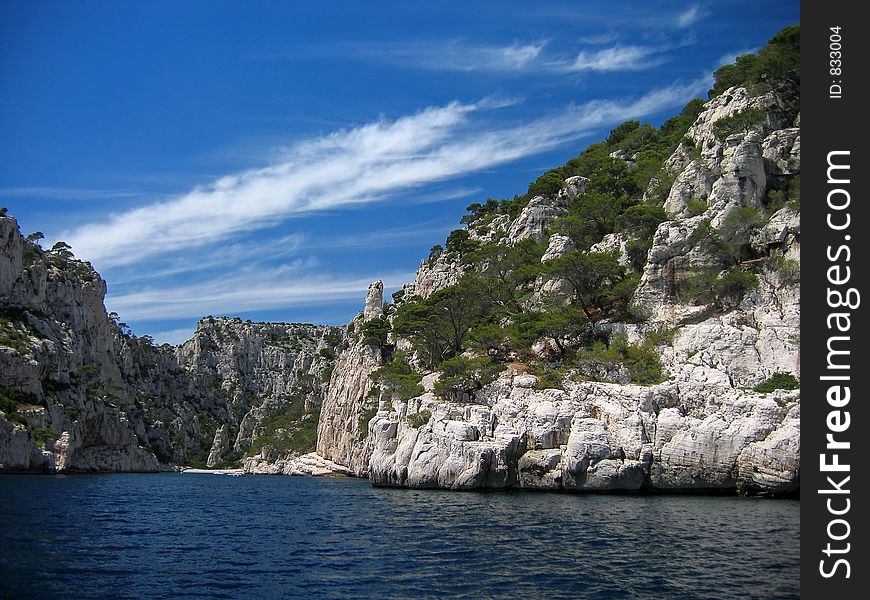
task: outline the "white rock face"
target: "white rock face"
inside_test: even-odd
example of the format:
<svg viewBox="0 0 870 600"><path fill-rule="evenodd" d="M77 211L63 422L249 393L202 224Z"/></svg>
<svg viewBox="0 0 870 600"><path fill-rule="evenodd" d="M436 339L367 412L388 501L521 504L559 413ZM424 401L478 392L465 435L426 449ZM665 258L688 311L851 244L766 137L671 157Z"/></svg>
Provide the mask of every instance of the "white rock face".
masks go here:
<svg viewBox="0 0 870 600"><path fill-rule="evenodd" d="M700 160L696 160L685 165L676 177L663 208L669 214L678 218L685 218L689 216L688 200L693 199L705 202L711 192L714 179L712 171Z"/></svg>
<svg viewBox="0 0 870 600"><path fill-rule="evenodd" d="M566 179L563 187L559 193L559 197L569 200L573 199L585 193L586 191L589 180L587 177L579 176L573 176Z"/></svg>
<svg viewBox="0 0 870 600"><path fill-rule="evenodd" d="M384 285L383 281L380 280L370 283L367 293L363 315L364 321L383 316L383 293Z"/></svg>
<svg viewBox="0 0 870 600"><path fill-rule="evenodd" d="M800 174L800 131L798 127L774 131L762 142L762 155L766 162L770 173L776 175L785 175Z"/></svg>
<svg viewBox="0 0 870 600"><path fill-rule="evenodd" d="M22 268L22 240L18 230L17 224L12 218L0 218L0 301L7 301L13 289L13 285L20 275Z"/></svg>
<svg viewBox="0 0 870 600"><path fill-rule="evenodd" d="M427 298L434 292L454 284L458 281L464 271L458 259L447 254L443 254L433 262L421 261L413 284L404 287L407 296L417 295L423 298Z"/></svg>
<svg viewBox="0 0 870 600"><path fill-rule="evenodd" d="M359 476L367 475L371 447L367 439L369 423L365 417L378 407L378 398L369 397L374 384L369 375L383 364L380 349L366 345L360 337L351 339L349 347L339 356L323 404L318 425L317 442L317 455L345 466ZM361 314L352 323L357 330L365 317Z"/></svg>
<svg viewBox="0 0 870 600"><path fill-rule="evenodd" d="M294 396L313 409L320 404L325 387L323 374L334 362L332 355L344 338L341 329L308 325L251 323L235 319L202 319L193 338L178 348L154 346L149 340L122 333L107 315L103 302L106 284L90 266L61 252L43 251L24 241L13 218L0 216L0 306L9 317L0 323L0 385L24 399L16 411L16 424L8 414L0 431L0 470L47 471L152 471L178 464L198 455L204 463L211 447L213 462L226 452L227 428L215 448L215 430L244 421L237 450L245 450L259 419L268 412L261 406L283 406ZM31 430L43 428L53 433L35 438Z"/></svg>
<svg viewBox="0 0 870 600"><path fill-rule="evenodd" d="M719 176L713 183L708 202L710 209L715 212L714 225L718 227L720 223L735 207L762 207L762 199L767 182L761 150L760 136L754 133L744 135L736 134L728 138L722 151L722 157L719 161Z"/></svg>
<svg viewBox="0 0 870 600"><path fill-rule="evenodd" d="M742 88L732 88L708 103L688 132L702 156L687 162L685 151L680 147L666 163L676 174L676 180L663 207L677 219L662 223L656 231L640 285L633 299L633 305L653 322L676 323L699 314L699 308L682 302L676 293L679 283L700 267L709 266L709 258L692 246L691 235L705 218L718 228L737 207L761 207L769 177L788 177L800 171L799 130L788 123L788 111L781 99L775 95L751 96ZM771 246L778 244L792 258L799 258L799 212L783 208L764 229L761 243ZM717 138L713 127L716 121L751 107L764 108L768 114L763 134L761 129L730 136L724 141ZM688 217L688 206L691 199L704 199L708 206L702 215ZM781 294L768 294L756 302L771 304L782 310ZM766 272L761 279L776 280L776 273ZM789 292L785 293L799 306L799 297ZM748 305L745 310L752 313L755 309ZM787 327L798 326L790 322Z"/></svg>
<svg viewBox="0 0 870 600"><path fill-rule="evenodd" d="M223 454L230 450L232 444L226 425L222 425L215 433L211 449L208 456L206 464L207 468L212 468L218 465L221 461Z"/></svg>
<svg viewBox="0 0 870 600"><path fill-rule="evenodd" d="M532 198L516 220L512 224L508 233L508 242L512 243L527 238L541 239L552 222L557 218L567 214L568 194L560 194L555 197L543 196L536 196ZM579 189L579 185L574 187Z"/></svg>
<svg viewBox="0 0 870 600"><path fill-rule="evenodd" d="M315 453L309 453L296 457L280 458L273 451L246 458L244 465L244 472L251 474L300 476L353 476L354 474L351 470L341 465L323 458Z"/></svg>
<svg viewBox="0 0 870 600"><path fill-rule="evenodd" d="M791 493L798 487L799 453L795 452L799 420L798 392L780 392L766 396L736 389L699 368L689 379L649 387L594 383L570 384L567 390L532 390L520 376L504 379L476 396L476 404L462 405L437 400L430 393L407 402L393 402L393 412L380 411L370 425L373 447L369 475L375 485L464 489L517 487L535 489L591 491L658 489L737 490L774 494ZM426 409L433 413L428 422L416 430L405 418Z"/></svg>
<svg viewBox="0 0 870 600"><path fill-rule="evenodd" d="M559 234L552 234L549 239L548 246L541 259L541 263L551 260L553 260L562 256L573 248L573 246L569 237Z"/></svg>
<svg viewBox="0 0 870 600"><path fill-rule="evenodd" d="M621 266L628 268L630 263L627 252L627 244L629 240L628 236L621 232L617 232L605 235L603 239L590 247L590 252L604 252L613 253Z"/></svg>

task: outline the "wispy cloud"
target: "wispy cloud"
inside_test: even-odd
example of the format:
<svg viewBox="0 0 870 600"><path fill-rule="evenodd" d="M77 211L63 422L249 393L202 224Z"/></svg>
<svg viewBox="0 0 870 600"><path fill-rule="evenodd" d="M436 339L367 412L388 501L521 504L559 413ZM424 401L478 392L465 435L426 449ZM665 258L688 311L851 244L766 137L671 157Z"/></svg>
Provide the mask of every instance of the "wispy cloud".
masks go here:
<svg viewBox="0 0 870 600"><path fill-rule="evenodd" d="M125 265L122 269L110 270L112 286L121 286L182 275L189 277L217 269L224 270L241 265L249 265L259 264L265 256L271 262L276 262L296 255L304 242L308 248L308 242L303 234L295 233L264 242L260 240L241 242L230 242L209 247L206 252L192 252L170 253L152 259L146 262L139 262ZM289 263L296 266L302 264L298 257ZM314 266L309 257L306 261L307 266Z"/></svg>
<svg viewBox="0 0 870 600"><path fill-rule="evenodd" d="M141 196L143 193L127 189L92 189L68 187L36 186L32 187L14 187L0 188L0 197L19 198L43 198L55 200L68 200L72 201L89 200L104 200L114 198L127 198Z"/></svg>
<svg viewBox="0 0 870 600"><path fill-rule="evenodd" d="M591 51L584 50L580 52L572 62L564 61L552 64L564 72L573 72L594 71L601 72L642 70L661 64L664 59L660 54L666 49L640 46L625 46L617 45L612 47Z"/></svg>
<svg viewBox="0 0 870 600"><path fill-rule="evenodd" d="M588 134L592 129L629 118L637 118L680 104L710 86L709 78L656 90L636 99L621 101L592 101L516 126L501 127L473 118L501 104L488 101L468 104L456 102L393 120L382 120L292 145L269 166L223 177L176 197L112 215L107 221L92 223L63 234L79 257L93 261L98 268L132 264L158 256L222 243L243 232L268 229L293 216L358 203L379 201L402 191L470 173L548 150Z"/></svg>
<svg viewBox="0 0 870 600"><path fill-rule="evenodd" d="M431 223L419 225L389 229L354 235L335 236L317 241L309 241L305 243L305 250L335 249L340 250L356 247L399 247L406 244L417 244L420 239L435 239L446 234L456 227L456 219L451 217L437 225Z"/></svg>
<svg viewBox="0 0 870 600"><path fill-rule="evenodd" d="M537 62L547 44L547 40L525 43L516 42L506 45L492 45L469 43L462 40L442 40L434 41L378 42L348 43L343 51L345 56L351 56L355 58L372 59L387 63L438 71L490 72L519 72L527 70ZM322 51L333 52L337 50L334 45ZM308 48L305 52L318 52L317 48Z"/></svg>
<svg viewBox="0 0 870 600"><path fill-rule="evenodd" d="M696 23L703 15L702 10L699 4L693 4L677 15L676 22L676 26L679 28L686 28Z"/></svg>
<svg viewBox="0 0 870 600"><path fill-rule="evenodd" d="M278 309L350 300L363 301L369 282L379 278L385 281L385 288L396 288L413 279L414 273L369 274L365 276L341 277L297 273L291 268L278 268L269 270L248 271L191 285L183 282L108 297L106 303L108 310L116 311L129 321L142 321L191 318L198 318L206 314L219 315Z"/></svg>
<svg viewBox="0 0 870 600"><path fill-rule="evenodd" d="M572 56L546 51L548 42L544 41L523 44L517 43L505 46L470 44L457 40L438 42L399 42L361 43L353 46L353 57L378 60L382 62L429 70L469 72L504 73L535 72L553 74L587 71L621 71L638 70L652 67L662 63L661 54L669 50L671 46L652 47L616 44L608 48L592 50L585 49ZM580 38L580 42L592 46L611 44L616 40L615 34L608 33Z"/></svg>
<svg viewBox="0 0 870 600"><path fill-rule="evenodd" d="M471 188L456 188L442 191L440 190L435 190L417 195L407 200L406 204L425 204L448 201L463 198L470 198L483 192L483 188L477 187Z"/></svg>
<svg viewBox="0 0 870 600"><path fill-rule="evenodd" d="M614 43L618 38L617 34L612 32L600 33L582 36L578 39L582 43L592 45L601 45Z"/></svg>

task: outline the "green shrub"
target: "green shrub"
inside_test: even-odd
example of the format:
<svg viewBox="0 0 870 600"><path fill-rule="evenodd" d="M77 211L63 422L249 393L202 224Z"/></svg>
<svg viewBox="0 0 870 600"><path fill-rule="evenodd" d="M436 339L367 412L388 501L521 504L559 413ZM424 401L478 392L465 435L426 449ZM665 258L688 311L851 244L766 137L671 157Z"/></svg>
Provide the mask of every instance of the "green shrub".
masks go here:
<svg viewBox="0 0 870 600"><path fill-rule="evenodd" d="M690 216L698 216L702 214L707 211L708 205L706 201L702 199L696 198L690 198L687 202L687 209Z"/></svg>
<svg viewBox="0 0 870 600"><path fill-rule="evenodd" d="M26 425L26 420L17 412L21 408L38 405L38 398L34 395L10 388L6 387L0 386L0 410L5 414L7 419L11 421L22 425Z"/></svg>
<svg viewBox="0 0 870 600"><path fill-rule="evenodd" d="M608 346L601 341L597 341L588 349L577 352L577 363L582 366L607 365L614 369L620 366L625 368L632 383L647 385L659 383L664 379L662 366L654 345L648 342L640 345L630 344L624 336L619 335L613 337Z"/></svg>
<svg viewBox="0 0 870 600"><path fill-rule="evenodd" d="M775 256L770 258L767 264L779 277L781 283L796 283L800 281L800 263L798 260L787 258L783 256Z"/></svg>
<svg viewBox="0 0 870 600"><path fill-rule="evenodd" d="M536 181L529 185L528 190L529 197L540 196L549 196L557 194L565 183L563 179L556 171L552 170L540 176Z"/></svg>
<svg viewBox="0 0 870 600"><path fill-rule="evenodd" d="M759 108L748 108L744 110L729 116L718 119L713 125L714 132L717 137L724 140L729 136L738 133L748 133L753 129L763 124L767 117L767 112Z"/></svg>
<svg viewBox="0 0 870 600"><path fill-rule="evenodd" d="M629 155L633 155L638 152L646 148L657 138L658 134L657 129L647 123L637 128L626 136L619 144L619 149L625 152Z"/></svg>
<svg viewBox="0 0 870 600"><path fill-rule="evenodd" d="M479 246L479 242L471 238L469 232L465 229L456 229L449 234L446 243L446 251L457 255L461 259L467 254L476 250Z"/></svg>
<svg viewBox="0 0 870 600"><path fill-rule="evenodd" d="M725 310L735 307L740 303L747 292L758 285L758 278L756 274L751 272L738 270L731 270L720 276L712 272L702 271L688 278L679 284L679 289L684 299L701 304L712 304L721 309Z"/></svg>
<svg viewBox="0 0 870 600"><path fill-rule="evenodd" d="M511 346L516 351L527 349L537 340L542 337L548 337L554 341L560 353L564 353L566 349L563 343L563 339L587 333L591 330L591 324L581 309L573 305L557 303L543 311L528 311L516 316L507 330Z"/></svg>
<svg viewBox="0 0 870 600"><path fill-rule="evenodd" d="M755 386L753 390L760 393L770 393L778 389L791 390L800 388L799 380L789 373L777 372L763 382Z"/></svg>
<svg viewBox="0 0 870 600"><path fill-rule="evenodd" d="M271 446L280 454L285 454L292 451L299 454L303 454L314 450L316 446L317 426L320 413L320 407L306 411L304 407L304 397L294 397L288 404L264 418L259 425L260 432L246 453L249 457L259 453L266 445Z"/></svg>
<svg viewBox="0 0 870 600"><path fill-rule="evenodd" d="M365 322L361 327L362 342L366 345L379 348L383 348L386 344L388 336L391 330L391 326L389 320L382 316L373 318Z"/></svg>
<svg viewBox="0 0 870 600"><path fill-rule="evenodd" d="M428 262L431 264L435 262L443 253L444 249L441 244L435 244L430 250L428 257Z"/></svg>
<svg viewBox="0 0 870 600"><path fill-rule="evenodd" d="M629 136L633 132L637 130L640 126L640 121L636 120L629 120L622 123L611 131L607 139L607 144L612 145L617 145Z"/></svg>
<svg viewBox="0 0 870 600"><path fill-rule="evenodd" d="M381 385L376 387L385 391L392 397L405 400L419 396L424 392L419 384L423 376L413 370L409 362L407 356L404 352L398 351L393 355L393 360L371 373L369 377Z"/></svg>
<svg viewBox="0 0 870 600"><path fill-rule="evenodd" d="M647 333L644 337L644 343L652 347L671 344L679 328L674 328L663 326Z"/></svg>
<svg viewBox="0 0 870 600"><path fill-rule="evenodd" d="M31 329L23 322L11 319L5 316L0 316L0 346L5 346L13 349L19 354L25 355L32 353L30 337Z"/></svg>
<svg viewBox="0 0 870 600"><path fill-rule="evenodd" d="M31 432L38 445L44 448L55 442L59 438L60 434L52 429L44 428L35 428Z"/></svg>
<svg viewBox="0 0 870 600"><path fill-rule="evenodd" d="M623 211L619 218L621 230L641 239L651 239L660 224L668 219L667 214L662 207L648 204L639 204L630 206Z"/></svg>
<svg viewBox="0 0 870 600"><path fill-rule="evenodd" d="M631 240L626 245L626 253L628 257L629 263L634 271L638 273L643 273L652 244L649 240Z"/></svg>
<svg viewBox="0 0 870 600"><path fill-rule="evenodd" d="M572 250L562 256L547 263L550 272L568 281L573 289L573 303L581 309L585 315L593 324L607 316L628 299L633 292L639 280L636 276L628 276L614 254L610 253L587 252Z"/></svg>
<svg viewBox="0 0 870 600"><path fill-rule="evenodd" d="M716 70L714 74L715 83L709 94L710 99L719 95L732 86L746 86L756 93L787 84L798 86L800 82L800 25L786 26L779 32L756 54L746 54L737 57L735 63L725 65Z"/></svg>
<svg viewBox="0 0 870 600"><path fill-rule="evenodd" d="M438 369L443 376L435 383L434 391L438 396L449 397L458 400L464 395L472 396L475 391L479 390L496 379L499 373L506 368L502 364L493 362L489 357L480 357L470 358L460 355L443 362Z"/></svg>
<svg viewBox="0 0 870 600"><path fill-rule="evenodd" d="M561 367L554 367L549 365L535 364L532 367L532 373L536 376L537 380L534 386L535 390L556 389L564 389L564 379L570 366L566 364Z"/></svg>
<svg viewBox="0 0 870 600"><path fill-rule="evenodd" d="M411 428L417 429L428 423L432 415L431 410L425 409L417 413L407 414L406 421Z"/></svg>
<svg viewBox="0 0 870 600"><path fill-rule="evenodd" d="M726 218L718 230L712 226L710 219L703 219L689 237L689 242L692 247L697 248L712 258L716 259L722 267L731 266L738 263L749 255L749 241L754 231L764 224L764 215L760 209L753 207L741 207L732 211Z"/></svg>
<svg viewBox="0 0 870 600"><path fill-rule="evenodd" d="M800 207L800 176L796 175L789 178L787 186L783 189L772 189L768 191L767 198L767 212L771 215L787 205L799 211Z"/></svg>

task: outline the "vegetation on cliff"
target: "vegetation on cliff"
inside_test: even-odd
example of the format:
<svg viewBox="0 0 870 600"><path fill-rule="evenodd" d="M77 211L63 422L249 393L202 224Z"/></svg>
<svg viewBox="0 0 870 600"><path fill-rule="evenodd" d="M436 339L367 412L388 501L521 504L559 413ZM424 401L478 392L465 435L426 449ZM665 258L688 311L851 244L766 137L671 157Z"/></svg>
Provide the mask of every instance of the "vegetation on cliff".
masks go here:
<svg viewBox="0 0 870 600"><path fill-rule="evenodd" d="M510 199L489 199L469 205L463 224L430 252L429 262L459 265L463 273L455 284L442 288L425 298L396 294L390 317L366 324L366 342L384 348L385 358L390 359L389 335L410 341L418 369L440 371L441 379L434 391L443 396L463 398L492 381L509 362L524 363L556 388L562 384L553 373L606 381L618 376L640 384L656 383L665 376L650 343L630 344L624 337L614 337L596 325L608 321L637 322L644 317L632 314L629 302L638 284L659 224L671 218L663 207L675 178L665 162L680 146L688 161L700 159L700 150L687 134L705 105L703 99L694 99L676 116L655 127L632 119L614 128L606 140L591 145L560 167L547 171L530 184L526 193ZM799 182L792 179L779 188L779 181L771 181L764 208L740 207L716 225L707 218L695 230L689 243L708 258L689 277L679 280L675 293L684 300L724 313L734 308L758 283L757 271L768 258L752 242L774 212L786 204L799 208ZM797 83L796 69L799 62L799 27L784 28L757 54L740 56L736 64L717 69L711 99L734 85L748 86L756 94ZM493 225L517 218L536 196L553 199L564 193L567 183L578 176L585 179L582 192L568 197L564 214L555 220L542 238L513 239ZM714 123L719 138L764 127L767 111L752 107ZM566 236L571 248L554 259L542 261L550 233ZM597 250L596 245L616 234L624 244L622 261L617 252ZM566 282L567 294L538 294L542 280ZM688 214L700 215L707 211L706 198L694 198ZM382 383L392 367L390 362L373 376ZM402 354L402 377L409 377L410 361ZM386 391L404 398L410 391L393 388Z"/></svg>

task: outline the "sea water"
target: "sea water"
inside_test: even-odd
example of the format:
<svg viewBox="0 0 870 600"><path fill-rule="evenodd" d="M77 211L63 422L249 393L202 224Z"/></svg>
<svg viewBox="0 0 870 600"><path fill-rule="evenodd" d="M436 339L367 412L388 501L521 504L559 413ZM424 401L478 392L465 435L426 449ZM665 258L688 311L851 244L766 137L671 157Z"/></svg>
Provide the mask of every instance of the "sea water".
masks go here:
<svg viewBox="0 0 870 600"><path fill-rule="evenodd" d="M707 496L631 496L512 492L460 492L372 488L365 479L258 476L233 477L204 474L116 474L51 476L0 475L0 595L5 597L132 598L441 598L797 598L799 586L799 501Z"/></svg>

